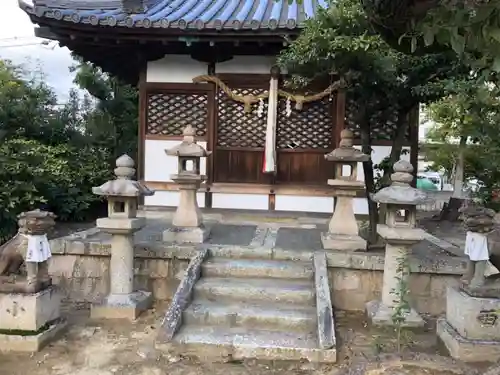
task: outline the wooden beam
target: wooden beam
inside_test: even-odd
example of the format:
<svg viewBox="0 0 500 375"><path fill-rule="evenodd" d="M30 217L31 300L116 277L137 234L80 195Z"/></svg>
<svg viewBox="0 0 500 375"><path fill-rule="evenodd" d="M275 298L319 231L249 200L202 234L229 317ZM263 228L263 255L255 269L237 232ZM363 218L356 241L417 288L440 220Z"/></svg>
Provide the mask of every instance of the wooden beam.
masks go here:
<svg viewBox="0 0 500 375"><path fill-rule="evenodd" d="M207 192L214 193L241 194L256 194L279 195L304 196L327 197L333 197L334 189L327 185L323 186L317 185L285 185L257 184L235 183L214 183L210 185L203 183L198 191L203 193ZM149 187L159 191L178 191L178 186L175 182L151 181L141 181ZM365 197L363 189L356 192L356 197L361 198Z"/></svg>

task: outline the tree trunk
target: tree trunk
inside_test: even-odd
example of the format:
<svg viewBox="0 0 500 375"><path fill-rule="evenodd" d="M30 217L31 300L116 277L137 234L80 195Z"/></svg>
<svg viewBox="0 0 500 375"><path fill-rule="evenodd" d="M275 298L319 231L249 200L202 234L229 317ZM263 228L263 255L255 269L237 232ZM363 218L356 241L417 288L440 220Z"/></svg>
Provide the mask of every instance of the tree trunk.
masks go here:
<svg viewBox="0 0 500 375"><path fill-rule="evenodd" d="M368 242L369 245L374 245L377 241L377 230L376 232L378 221L378 208L376 202L372 201L370 194L374 192L375 187L373 165L371 157L367 162L363 162L363 166L365 185L366 199L367 199L369 215ZM370 156L372 152L370 138L370 130L369 125L363 124L360 128L360 132L362 147L362 152Z"/></svg>
<svg viewBox="0 0 500 375"><path fill-rule="evenodd" d="M464 178L465 158L465 152L467 137L465 136L461 136L459 146L456 164L455 166L454 185L453 183L454 188L452 198L463 199Z"/></svg>
<svg viewBox="0 0 500 375"><path fill-rule="evenodd" d="M395 136L392 141L391 149L388 162L391 168L386 169L382 177L381 186L384 187L389 186L391 182L390 177L393 172L393 165L401 158L401 154L407 131L409 124L407 117L409 111L405 109L398 112L398 120L396 132ZM378 219L380 224L385 224L386 205L380 205Z"/></svg>
<svg viewBox="0 0 500 375"><path fill-rule="evenodd" d="M390 184L390 177L393 172L392 166L400 159L403 146L409 123L407 120L408 114L408 110L401 110L398 114L398 122L395 136L392 141L391 149L389 157L389 163L392 168L385 170L382 179L382 186L385 187Z"/></svg>
<svg viewBox="0 0 500 375"><path fill-rule="evenodd" d="M444 205L439 216L439 220L457 221L459 218L459 209L463 206L465 198L463 192L464 184L465 152L466 150L467 136L461 136L459 146L457 158L455 165L455 170L453 182L454 188L452 196L447 204Z"/></svg>

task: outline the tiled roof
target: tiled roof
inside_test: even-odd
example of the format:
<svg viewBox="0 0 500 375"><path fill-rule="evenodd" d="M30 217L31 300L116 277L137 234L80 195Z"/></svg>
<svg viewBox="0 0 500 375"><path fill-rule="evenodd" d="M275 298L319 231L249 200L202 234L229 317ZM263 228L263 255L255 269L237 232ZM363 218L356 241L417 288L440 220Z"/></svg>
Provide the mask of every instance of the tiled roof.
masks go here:
<svg viewBox="0 0 500 375"><path fill-rule="evenodd" d="M147 0L144 14L129 14L124 11L121 0L19 0L20 7L28 13L40 18L46 18L84 24L108 26L150 28L188 29L195 30L216 30L231 29L235 30L292 29L300 27L306 19L313 17L319 7L327 7L327 0L302 0L298 5L296 0L290 3L286 0Z"/></svg>

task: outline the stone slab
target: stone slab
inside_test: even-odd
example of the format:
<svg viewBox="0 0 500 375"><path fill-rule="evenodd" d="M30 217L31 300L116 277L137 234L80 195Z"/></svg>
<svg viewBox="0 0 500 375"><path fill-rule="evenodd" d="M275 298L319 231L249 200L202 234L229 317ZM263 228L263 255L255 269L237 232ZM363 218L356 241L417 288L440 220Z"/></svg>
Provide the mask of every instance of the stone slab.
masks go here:
<svg viewBox="0 0 500 375"><path fill-rule="evenodd" d="M377 229L377 233L384 239L389 242L397 244L412 244L416 243L425 239L425 231L419 228L391 227L384 224L378 224Z"/></svg>
<svg viewBox="0 0 500 375"><path fill-rule="evenodd" d="M470 285L461 285L461 290L472 297L484 298L491 299L496 299L500 301L500 279L498 278L498 274L491 276L485 279L485 283L481 286L477 287L474 287Z"/></svg>
<svg viewBox="0 0 500 375"><path fill-rule="evenodd" d="M101 303L91 305L91 319L122 319L135 320L143 312L149 309L152 305L153 301L153 297L150 292L138 291L128 295L110 295Z"/></svg>
<svg viewBox="0 0 500 375"><path fill-rule="evenodd" d="M317 326L319 343L320 349L332 349L336 347L335 327L329 284L326 254L323 252L314 253L314 262L313 260L315 279L316 298L317 320Z"/></svg>
<svg viewBox="0 0 500 375"><path fill-rule="evenodd" d="M316 334L312 333L299 335L295 332L285 332L261 331L244 327L219 327L197 326L183 326L172 342L186 355L194 355L204 360L219 361L227 362L227 359L238 360L250 359L265 360L300 361L316 363L335 363L337 359L336 349L325 350L318 348ZM163 349L161 345L156 347L161 350Z"/></svg>
<svg viewBox="0 0 500 375"><path fill-rule="evenodd" d="M62 334L67 326L67 322L63 319L59 319L52 324L48 329L36 335L29 336L23 335L16 335L0 334L0 352L23 352L27 353L40 351L45 346L56 339L61 334Z"/></svg>
<svg viewBox="0 0 500 375"><path fill-rule="evenodd" d="M293 250L316 249L322 249L321 236L321 229L291 228L285 228L283 227L278 229L275 247L285 249Z"/></svg>
<svg viewBox="0 0 500 375"><path fill-rule="evenodd" d="M146 225L146 220L143 218L111 218L107 217L97 219L96 223L98 228L103 231L115 233L121 233L125 234L136 231L140 229Z"/></svg>
<svg viewBox="0 0 500 375"><path fill-rule="evenodd" d="M447 308L446 317L447 322L463 337L468 339L489 340L500 340L500 323L498 315L500 312L500 299L492 298L485 298L473 297L456 287L451 287L447 289L447 297L446 304Z"/></svg>
<svg viewBox="0 0 500 375"><path fill-rule="evenodd" d="M500 341L486 340L474 340L463 338L444 318L437 321L437 335L449 352L450 356L465 362L496 362L500 360Z"/></svg>
<svg viewBox="0 0 500 375"><path fill-rule="evenodd" d="M201 274L201 266L208 255L208 249L201 249L197 255L192 258L177 289L175 294L162 322L159 334L157 340L165 342L169 342L180 327L182 320L182 314L191 300L194 285L195 285Z"/></svg>
<svg viewBox="0 0 500 375"><path fill-rule="evenodd" d="M214 224L211 229L211 233L210 237L207 242L211 244L229 245L236 246L249 246L253 239L255 235L257 229L257 225L244 225L222 224Z"/></svg>
<svg viewBox="0 0 500 375"><path fill-rule="evenodd" d="M279 331L303 333L316 331L318 323L316 306L295 304L291 305L271 303L262 303L234 301L218 302L220 301L211 301L204 299L194 299L182 314L182 325L197 325L235 327L243 327L249 329L255 329L257 326L259 330Z"/></svg>
<svg viewBox="0 0 500 375"><path fill-rule="evenodd" d="M48 322L56 320L60 317L60 310L61 296L54 285L50 287L37 293L30 294L12 293L0 293L0 330L7 330L37 331Z"/></svg>
<svg viewBox="0 0 500 375"><path fill-rule="evenodd" d="M366 309L367 315L373 325L384 326L394 326L393 317L394 312L392 308L384 305L381 301L376 300L366 303ZM414 328L423 327L425 322L415 310L412 307L401 326L407 328Z"/></svg>
<svg viewBox="0 0 500 375"><path fill-rule="evenodd" d="M166 229L163 233L163 242L184 243L203 243L209 238L211 230L209 227L172 227Z"/></svg>
<svg viewBox="0 0 500 375"><path fill-rule="evenodd" d="M337 234L327 233L322 233L321 237L323 248L328 250L351 251L366 251L367 242L359 236L353 236Z"/></svg>
<svg viewBox="0 0 500 375"><path fill-rule="evenodd" d="M262 259L242 259L220 258L212 258L203 263L202 268L204 277L252 277L257 278L298 279L313 279L314 272L311 262L289 261L285 261Z"/></svg>

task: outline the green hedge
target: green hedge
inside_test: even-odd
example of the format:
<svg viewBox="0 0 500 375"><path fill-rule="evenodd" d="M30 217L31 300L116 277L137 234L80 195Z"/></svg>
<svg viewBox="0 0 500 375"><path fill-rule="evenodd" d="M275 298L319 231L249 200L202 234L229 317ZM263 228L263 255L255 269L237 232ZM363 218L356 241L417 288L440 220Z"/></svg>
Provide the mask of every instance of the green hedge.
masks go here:
<svg viewBox="0 0 500 375"><path fill-rule="evenodd" d="M101 184L112 176L112 166L107 163L109 155L104 149L92 148L76 148L70 145L62 144L53 146L44 144L34 140L17 138L6 140L0 147L0 204L0 244L9 238L16 230L16 216L21 212L37 208L46 208L54 212L60 221L79 221L87 219L97 207L102 205L101 199L93 194L91 188Z"/></svg>

